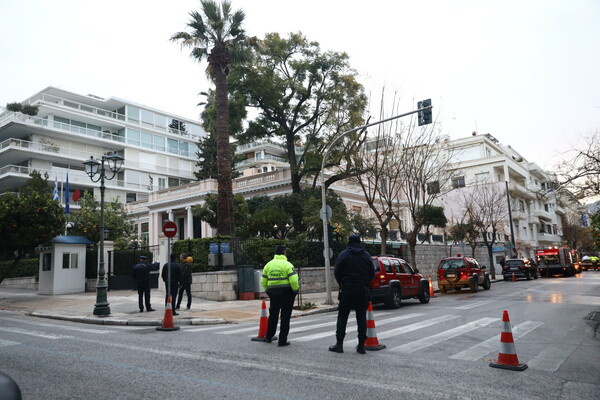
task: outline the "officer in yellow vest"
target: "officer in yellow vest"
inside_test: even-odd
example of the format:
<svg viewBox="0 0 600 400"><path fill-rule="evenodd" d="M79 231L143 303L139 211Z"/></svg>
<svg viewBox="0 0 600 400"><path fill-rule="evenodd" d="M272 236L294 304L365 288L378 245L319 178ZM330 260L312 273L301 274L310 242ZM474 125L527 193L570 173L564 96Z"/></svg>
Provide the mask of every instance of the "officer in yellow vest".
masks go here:
<svg viewBox="0 0 600 400"><path fill-rule="evenodd" d="M276 332L280 312L281 314L281 322L279 335L278 346L286 346L290 344L287 340L290 327L290 322L294 300L299 288L299 283L298 276L293 266L287 259L285 252L285 246L279 244L275 249L274 259L267 263L263 269L261 283L270 299L268 326L265 342L271 343Z"/></svg>

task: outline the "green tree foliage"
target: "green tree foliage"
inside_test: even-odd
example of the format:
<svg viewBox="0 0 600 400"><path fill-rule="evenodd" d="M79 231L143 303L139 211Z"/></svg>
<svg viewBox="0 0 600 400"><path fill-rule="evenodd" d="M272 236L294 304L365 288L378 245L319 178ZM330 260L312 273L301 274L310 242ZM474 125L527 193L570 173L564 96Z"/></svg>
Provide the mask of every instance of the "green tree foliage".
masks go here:
<svg viewBox="0 0 600 400"><path fill-rule="evenodd" d="M235 66L230 80L232 89L246 98L247 103L258 110L258 117L249 122L249 128L239 138L242 143L265 137L280 139L284 146L290 166L292 192L297 193L302 191L301 183L303 179L319 173L324 150L334 137L343 132L363 124L363 116L367 103L362 86L354 79L357 73L350 68L347 53L323 52L318 43L309 41L299 33L283 38L276 33L266 35L252 62ZM338 166L345 153L341 151L332 152L326 166ZM328 185L339 178L328 178ZM294 220L294 227L298 228L299 220Z"/></svg>
<svg viewBox="0 0 600 400"><path fill-rule="evenodd" d="M49 184L47 173L43 177L38 171L33 171L27 183L22 189L20 194L6 193L0 197L0 250L14 255L13 263L7 268L0 272L0 282L15 269L20 260L28 253L32 253L37 246L51 243L52 239L63 232L65 225L64 211L60 204L52 199L53 195L52 188Z"/></svg>
<svg viewBox="0 0 600 400"><path fill-rule="evenodd" d="M208 223L211 227L216 228L218 227L218 216L220 215L217 210L218 198L215 194L207 194L204 198L204 204L195 206L191 209L194 216ZM234 218L236 222L235 230L236 236L242 238L246 237L249 216L248 205L242 194L235 194L233 198L234 205L232 209L234 214Z"/></svg>
<svg viewBox="0 0 600 400"><path fill-rule="evenodd" d="M70 229L70 234L83 236L94 243L98 243L100 239L100 210L99 203L95 201L92 194L85 191L80 200L80 209L73 212L69 219L70 222L74 222L74 226ZM122 203L117 198L109 202L105 202L104 213L104 221L105 229L109 231L109 235L108 240L113 240L115 243L115 248L120 249L128 248L130 238L134 231L134 227L129 218Z"/></svg>
<svg viewBox="0 0 600 400"><path fill-rule="evenodd" d="M172 41L180 42L183 47L192 48L190 55L198 61L208 60L207 74L215 84L216 102L216 114L215 129L217 137L218 201L218 209L217 230L219 235L231 235L234 228L234 217L231 211L234 207L231 171L231 159L229 125L228 86L227 77L229 73L230 65L246 60L248 53L246 49L253 42L246 37L242 26L245 16L244 12L240 10L233 12L229 1L223 1L220 6L212 0L201 0L202 14L196 11L190 13L190 20L187 25L191 32L178 32L171 37Z"/></svg>

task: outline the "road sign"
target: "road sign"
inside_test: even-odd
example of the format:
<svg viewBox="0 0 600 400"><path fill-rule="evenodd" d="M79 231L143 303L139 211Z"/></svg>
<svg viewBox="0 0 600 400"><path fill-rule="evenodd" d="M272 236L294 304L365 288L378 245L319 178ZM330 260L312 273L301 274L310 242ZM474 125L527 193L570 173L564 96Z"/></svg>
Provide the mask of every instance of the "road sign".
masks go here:
<svg viewBox="0 0 600 400"><path fill-rule="evenodd" d="M173 222L169 220L167 220L163 225L163 232L166 237L170 238L174 237L177 233L177 225Z"/></svg>
<svg viewBox="0 0 600 400"><path fill-rule="evenodd" d="M332 210L330 206L326 204L326 208L321 208L320 212L320 216L322 220L327 220L331 219L332 214Z"/></svg>

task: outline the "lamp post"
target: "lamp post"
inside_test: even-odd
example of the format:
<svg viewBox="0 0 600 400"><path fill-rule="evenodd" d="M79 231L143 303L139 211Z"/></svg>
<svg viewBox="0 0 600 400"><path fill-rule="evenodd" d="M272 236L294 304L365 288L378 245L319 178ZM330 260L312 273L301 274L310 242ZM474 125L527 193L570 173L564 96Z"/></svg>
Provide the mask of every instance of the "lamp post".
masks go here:
<svg viewBox="0 0 600 400"><path fill-rule="evenodd" d="M104 228L104 209L105 179L109 180L113 179L121 168L124 159L115 151L107 155L103 155L100 161L92 157L88 160L84 162L85 171L92 181L96 182L100 181L100 191L101 195L100 208L100 223L99 230L100 234L98 278L96 288L97 296L93 314L103 316L110 314L110 309L107 297L107 287L106 272L104 266L104 241L106 232ZM106 172L105 164L107 164L109 169L112 173L111 177L106 176Z"/></svg>

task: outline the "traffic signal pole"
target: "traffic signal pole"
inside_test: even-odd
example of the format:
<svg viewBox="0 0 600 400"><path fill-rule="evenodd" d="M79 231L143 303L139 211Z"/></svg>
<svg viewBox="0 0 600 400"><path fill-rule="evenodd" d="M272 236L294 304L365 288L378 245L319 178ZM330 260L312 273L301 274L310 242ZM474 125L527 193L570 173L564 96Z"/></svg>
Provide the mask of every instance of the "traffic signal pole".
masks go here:
<svg viewBox="0 0 600 400"><path fill-rule="evenodd" d="M324 249L323 254L325 261L326 305L333 305L331 289L331 280L330 273L331 267L330 260L332 256L329 244L328 229L328 221L331 217L327 211L325 182L324 171L325 163L330 151L337 142L346 136L360 130L387 122L419 112L419 126L426 124L431 123L431 108L432 110L431 99L418 102L419 109L369 124L357 127L342 133L331 142L327 147L324 153L320 172L321 176L321 188L322 200L321 217L323 221L323 239ZM428 112L430 114L424 114Z"/></svg>

